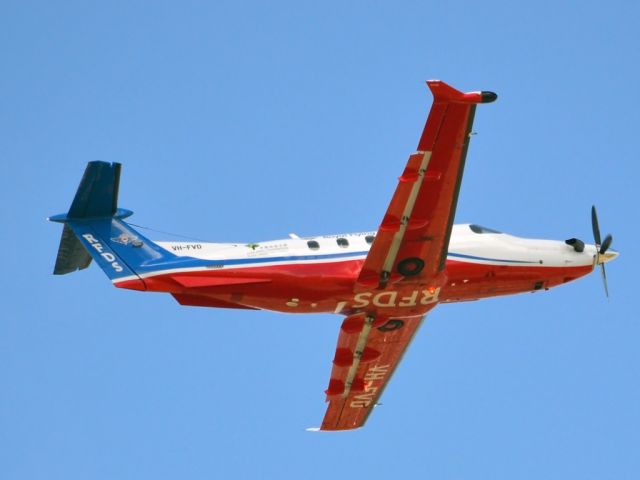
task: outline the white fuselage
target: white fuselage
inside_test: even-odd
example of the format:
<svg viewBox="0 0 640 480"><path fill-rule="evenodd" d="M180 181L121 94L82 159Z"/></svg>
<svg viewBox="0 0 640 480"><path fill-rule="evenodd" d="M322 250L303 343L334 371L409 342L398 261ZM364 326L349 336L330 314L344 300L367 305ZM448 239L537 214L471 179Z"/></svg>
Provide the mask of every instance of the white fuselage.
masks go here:
<svg viewBox="0 0 640 480"><path fill-rule="evenodd" d="M255 266L258 262L264 266L285 262L317 263L364 259L369 251L375 232L364 232L301 238L296 237L248 244L191 242L156 242L161 246L175 255L211 260L219 260L246 259L246 263L234 266L234 268ZM448 250L448 259L475 263L508 265L531 264L558 267L595 265L596 246L586 244L583 252L578 252L564 241L523 238L503 233L475 233L468 224L460 224L453 227Z"/></svg>

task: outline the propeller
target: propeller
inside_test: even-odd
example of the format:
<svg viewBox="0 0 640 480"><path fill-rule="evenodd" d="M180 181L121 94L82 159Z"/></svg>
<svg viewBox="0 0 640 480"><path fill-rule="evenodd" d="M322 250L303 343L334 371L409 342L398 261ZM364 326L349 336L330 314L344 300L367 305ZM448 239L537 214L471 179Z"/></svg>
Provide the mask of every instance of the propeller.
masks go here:
<svg viewBox="0 0 640 480"><path fill-rule="evenodd" d="M601 265L601 273L606 296L608 299L609 297L605 265L607 259L601 260L601 256L605 254L610 247L613 239L612 235L608 234L602 242L596 209L594 204L592 207L591 214L592 226L596 250L596 256L595 263Z"/></svg>

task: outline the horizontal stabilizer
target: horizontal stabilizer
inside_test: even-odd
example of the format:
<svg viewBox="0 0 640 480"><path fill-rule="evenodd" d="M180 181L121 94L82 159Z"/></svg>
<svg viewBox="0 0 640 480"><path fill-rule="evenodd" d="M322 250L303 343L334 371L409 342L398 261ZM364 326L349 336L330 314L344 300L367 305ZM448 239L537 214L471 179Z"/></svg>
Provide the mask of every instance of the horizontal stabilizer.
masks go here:
<svg viewBox="0 0 640 480"><path fill-rule="evenodd" d="M78 239L69 226L65 224L61 238L58 253L54 270L54 275L61 275L84 269L90 265L92 258Z"/></svg>

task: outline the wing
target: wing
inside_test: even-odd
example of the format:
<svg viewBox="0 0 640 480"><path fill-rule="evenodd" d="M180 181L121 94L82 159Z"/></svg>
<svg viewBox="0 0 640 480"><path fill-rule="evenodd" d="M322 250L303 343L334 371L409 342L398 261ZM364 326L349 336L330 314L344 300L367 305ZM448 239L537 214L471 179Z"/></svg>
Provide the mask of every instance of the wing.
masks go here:
<svg viewBox="0 0 640 480"><path fill-rule="evenodd" d="M404 354L427 312L437 304L437 293L444 280L444 267L476 104L494 101L498 97L492 92L462 93L440 81L428 81L428 85L434 95L434 101L416 152L409 159L356 283L356 301L351 308L352 315L345 319L341 328L327 395L329 405L322 424L321 430L341 430L357 428L364 424Z"/></svg>
<svg viewBox="0 0 640 480"><path fill-rule="evenodd" d="M440 81L427 81L435 98L416 152L411 155L364 264L357 282L361 288L385 288L388 283L418 283L435 282L437 276L444 268L473 120L476 104L494 101L498 97L492 92L462 93Z"/></svg>
<svg viewBox="0 0 640 480"><path fill-rule="evenodd" d="M363 426L378 400L423 320L423 315L411 317L375 317L364 314L346 317L341 327L329 385L326 393L329 404L320 430L344 430L357 428Z"/></svg>

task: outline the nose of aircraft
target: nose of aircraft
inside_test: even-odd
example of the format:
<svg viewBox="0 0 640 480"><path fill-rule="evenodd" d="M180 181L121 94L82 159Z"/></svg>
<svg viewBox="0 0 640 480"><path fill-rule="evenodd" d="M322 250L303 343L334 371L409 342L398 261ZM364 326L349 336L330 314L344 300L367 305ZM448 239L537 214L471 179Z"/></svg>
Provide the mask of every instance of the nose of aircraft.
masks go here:
<svg viewBox="0 0 640 480"><path fill-rule="evenodd" d="M604 253L599 255L598 258L598 264L602 264L607 263L613 260L618 257L619 253L617 251L609 249Z"/></svg>

